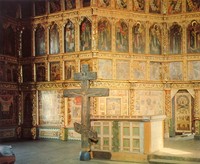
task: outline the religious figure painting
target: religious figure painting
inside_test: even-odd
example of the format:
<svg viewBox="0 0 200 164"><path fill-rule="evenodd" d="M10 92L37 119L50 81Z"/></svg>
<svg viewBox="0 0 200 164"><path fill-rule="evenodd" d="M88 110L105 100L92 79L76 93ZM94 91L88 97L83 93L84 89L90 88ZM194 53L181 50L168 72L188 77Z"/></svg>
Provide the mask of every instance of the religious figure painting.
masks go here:
<svg viewBox="0 0 200 164"><path fill-rule="evenodd" d="M182 40L182 29L180 25L176 24L175 24L170 28L169 33L169 42L170 42L169 46L170 54L181 54Z"/></svg>
<svg viewBox="0 0 200 164"><path fill-rule="evenodd" d="M83 4L83 7L89 7L90 5L90 1L92 0L82 0Z"/></svg>
<svg viewBox="0 0 200 164"><path fill-rule="evenodd" d="M200 61L189 61L188 64L188 80L200 80Z"/></svg>
<svg viewBox="0 0 200 164"><path fill-rule="evenodd" d="M3 54L3 41L4 41L2 36L3 36L4 31L3 26L3 24L0 20L0 37L1 35L0 40L0 54Z"/></svg>
<svg viewBox="0 0 200 164"><path fill-rule="evenodd" d="M23 81L24 82L31 82L32 80L32 68L30 64L27 64L22 66Z"/></svg>
<svg viewBox="0 0 200 164"><path fill-rule="evenodd" d="M182 0L171 0L169 1L168 12L170 14L176 14L181 13L182 9Z"/></svg>
<svg viewBox="0 0 200 164"><path fill-rule="evenodd" d="M179 81L183 79L183 73L182 69L183 71L182 62L172 62L170 63L169 64L169 72L170 80L179 80Z"/></svg>
<svg viewBox="0 0 200 164"><path fill-rule="evenodd" d="M134 110L135 108L134 114L138 116L143 116L156 115L160 115L164 114L164 108L163 103L164 105L163 91L149 90L137 90L135 93Z"/></svg>
<svg viewBox="0 0 200 164"><path fill-rule="evenodd" d="M3 54L11 56L15 56L15 34L13 28L10 26L4 30L3 37Z"/></svg>
<svg viewBox="0 0 200 164"><path fill-rule="evenodd" d="M36 29L35 34L35 55L38 56L44 55L46 54L45 45L45 31L43 27L40 26Z"/></svg>
<svg viewBox="0 0 200 164"><path fill-rule="evenodd" d="M65 80L73 79L74 75L75 71L76 73L75 66L75 61L65 61Z"/></svg>
<svg viewBox="0 0 200 164"><path fill-rule="evenodd" d="M97 74L98 78L103 79L112 79L113 73L113 65L112 67L113 63L112 60L106 59L99 59L98 62L98 72Z"/></svg>
<svg viewBox="0 0 200 164"><path fill-rule="evenodd" d="M145 10L145 0L133 0L133 11L140 12L144 12Z"/></svg>
<svg viewBox="0 0 200 164"><path fill-rule="evenodd" d="M45 63L36 63L36 81L39 82L45 81L45 73L46 75L45 67Z"/></svg>
<svg viewBox="0 0 200 164"><path fill-rule="evenodd" d="M121 98L106 98L106 115L119 116L121 115Z"/></svg>
<svg viewBox="0 0 200 164"><path fill-rule="evenodd" d="M61 80L60 77L60 62L54 62L50 63L50 81Z"/></svg>
<svg viewBox="0 0 200 164"><path fill-rule="evenodd" d="M12 95L8 93L7 94L5 93L0 93L0 121L4 120L5 119L12 119L15 113L14 99L13 95Z"/></svg>
<svg viewBox="0 0 200 164"><path fill-rule="evenodd" d="M118 8L121 9L119 8L126 9L127 7L127 0L116 0L116 8Z"/></svg>
<svg viewBox="0 0 200 164"><path fill-rule="evenodd" d="M44 1L35 1L35 16L37 16L44 15L46 12L46 6L45 8L46 2Z"/></svg>
<svg viewBox="0 0 200 164"><path fill-rule="evenodd" d="M70 21L69 20L65 26L64 30L65 34L64 32L65 42L65 52L74 52L75 50L75 28L74 24Z"/></svg>
<svg viewBox="0 0 200 164"><path fill-rule="evenodd" d="M31 97L31 93L28 93L24 92L23 101L23 116L24 124L22 125L29 126L31 127L32 125L32 117L33 105Z"/></svg>
<svg viewBox="0 0 200 164"><path fill-rule="evenodd" d="M81 108L82 98L80 97L75 97L74 99L73 97L74 105L73 103L72 114L72 118L76 119L80 119L81 117Z"/></svg>
<svg viewBox="0 0 200 164"><path fill-rule="evenodd" d="M116 27L116 51L119 52L128 52L128 28L127 24L123 21L122 22L121 20L117 22Z"/></svg>
<svg viewBox="0 0 200 164"><path fill-rule="evenodd" d="M187 12L196 12L200 11L200 1L198 0L186 0L186 8Z"/></svg>
<svg viewBox="0 0 200 164"><path fill-rule="evenodd" d="M92 36L91 31L91 22L86 18L85 17L80 26L80 50L82 51L87 50L91 50L91 39L92 37L91 34Z"/></svg>
<svg viewBox="0 0 200 164"><path fill-rule="evenodd" d="M161 0L150 0L149 3L150 3L149 6L149 12L152 13L160 14L161 12Z"/></svg>
<svg viewBox="0 0 200 164"><path fill-rule="evenodd" d="M200 23L199 23L196 21L192 21L190 25L188 26L187 31L187 42L188 40L187 51L189 53L199 53L200 51Z"/></svg>
<svg viewBox="0 0 200 164"><path fill-rule="evenodd" d="M31 43L32 34L30 29L27 28L23 31L22 36L22 56L25 57L30 57L32 53L31 49L31 45L32 41Z"/></svg>
<svg viewBox="0 0 200 164"><path fill-rule="evenodd" d="M16 64L8 63L6 65L6 81L9 82L17 82L18 78L17 77L17 65Z"/></svg>
<svg viewBox="0 0 200 164"><path fill-rule="evenodd" d="M99 0L99 7L106 7L110 6L110 0Z"/></svg>
<svg viewBox="0 0 200 164"><path fill-rule="evenodd" d="M93 65L93 60L91 59L83 59L85 60L81 60L80 63L81 66L84 65L88 65L90 71L92 71ZM82 68L83 67L81 67L81 68Z"/></svg>
<svg viewBox="0 0 200 164"><path fill-rule="evenodd" d="M133 31L132 29L133 33L133 52L139 54L144 54L145 52L145 29L143 25L139 22L137 22L136 25L133 26Z"/></svg>
<svg viewBox="0 0 200 164"><path fill-rule="evenodd" d="M5 63L2 61L0 61L0 81L5 81Z"/></svg>
<svg viewBox="0 0 200 164"><path fill-rule="evenodd" d="M111 26L108 20L106 19L101 19L98 23L98 49L104 51L110 51L111 49Z"/></svg>
<svg viewBox="0 0 200 164"><path fill-rule="evenodd" d="M154 24L154 25L150 27L149 36L150 34L149 38L150 36L150 54L161 54L161 31L160 27L156 24Z"/></svg>
<svg viewBox="0 0 200 164"><path fill-rule="evenodd" d="M116 63L116 79L121 80L129 80L130 78L130 62L127 60L117 60Z"/></svg>
<svg viewBox="0 0 200 164"><path fill-rule="evenodd" d="M61 100L62 94L61 92L52 90L53 91L39 91L38 96L39 102L38 106L39 110L39 125L48 126L60 126L60 116L59 116L61 109Z"/></svg>
<svg viewBox="0 0 200 164"><path fill-rule="evenodd" d="M51 0L50 2L49 0L50 9L50 13L53 13L61 11L61 5L60 0Z"/></svg>
<svg viewBox="0 0 200 164"><path fill-rule="evenodd" d="M71 10L76 8L76 0L65 0L65 9L67 10Z"/></svg>
<svg viewBox="0 0 200 164"><path fill-rule="evenodd" d="M150 62L150 79L153 80L161 80L162 78L162 63L160 62Z"/></svg>
<svg viewBox="0 0 200 164"><path fill-rule="evenodd" d="M51 54L58 54L60 51L59 37L58 26L55 24L53 24L50 29L50 33L49 31L50 35L50 51L49 49L50 53Z"/></svg>
<svg viewBox="0 0 200 164"><path fill-rule="evenodd" d="M146 73L147 69L146 67L147 63L142 61L134 61L133 65L132 63L131 71L133 75L133 79L136 80L145 80L146 78Z"/></svg>

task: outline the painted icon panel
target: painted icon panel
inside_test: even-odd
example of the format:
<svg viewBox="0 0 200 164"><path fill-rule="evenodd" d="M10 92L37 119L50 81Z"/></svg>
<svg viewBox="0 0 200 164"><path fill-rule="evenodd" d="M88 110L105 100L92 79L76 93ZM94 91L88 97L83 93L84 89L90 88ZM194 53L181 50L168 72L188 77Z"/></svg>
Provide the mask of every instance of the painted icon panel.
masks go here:
<svg viewBox="0 0 200 164"><path fill-rule="evenodd" d="M98 23L98 49L104 51L110 51L111 49L111 26L107 19L101 19Z"/></svg>
<svg viewBox="0 0 200 164"><path fill-rule="evenodd" d="M50 47L49 45L50 49L49 50L50 54L58 54L60 52L60 48L59 37L58 26L55 24L51 26L50 30L49 34L50 32Z"/></svg>
<svg viewBox="0 0 200 164"><path fill-rule="evenodd" d="M44 28L40 26L40 27L37 28L35 32L35 55L38 56L46 54L45 45L45 32Z"/></svg>
<svg viewBox="0 0 200 164"><path fill-rule="evenodd" d="M120 22L117 22L115 29L116 27L116 51L119 52L128 52L128 27L126 23L122 21L118 21Z"/></svg>
<svg viewBox="0 0 200 164"><path fill-rule="evenodd" d="M91 23L86 17L82 22L80 26L80 50L82 51L87 50L91 50L91 36L92 38L91 33Z"/></svg>
<svg viewBox="0 0 200 164"><path fill-rule="evenodd" d="M65 46L65 52L74 52L75 50L75 28L74 24L70 21L69 20L65 26L64 30Z"/></svg>

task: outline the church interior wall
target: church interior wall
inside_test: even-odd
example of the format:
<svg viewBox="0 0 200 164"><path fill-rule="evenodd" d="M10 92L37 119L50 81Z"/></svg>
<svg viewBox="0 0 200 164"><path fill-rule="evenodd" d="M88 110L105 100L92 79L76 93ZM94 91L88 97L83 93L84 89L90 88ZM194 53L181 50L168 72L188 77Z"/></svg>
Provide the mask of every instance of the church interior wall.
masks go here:
<svg viewBox="0 0 200 164"><path fill-rule="evenodd" d="M126 1L102 0L80 1L55 0L55 1L44 1L28 4L18 3L18 8L9 13L1 9L0 34L4 37L0 37L0 89L1 115L0 126L0 139L19 138L46 138L66 140L80 140L80 135L73 130L73 122L80 122L81 98L63 98L63 90L79 88L81 84L73 80L74 72L80 72L81 64L89 64L90 71L97 72L97 80L90 82L91 88L110 88L110 97L90 98L92 124L98 132L101 143L94 145L94 149L137 152L142 153L156 149L155 145L151 146L152 150L145 148L144 137L148 126L145 122L137 121L146 117L167 115L163 126L161 122L152 124L152 128L157 125L160 130L164 127L164 136L168 137L174 132L173 125L175 118L174 110L182 103L177 103L176 98L185 96L190 99L189 104L194 114L190 118L189 132L194 133L198 136L200 132L199 107L200 54L200 4L197 0L159 1L132 0ZM30 11L23 10L25 5L29 6ZM112 138L116 132L120 138ZM188 90L187 94L178 91L180 90ZM5 104L10 104L10 108L4 108ZM161 140L163 136L159 133L157 137ZM180 132L188 132L186 127ZM155 134L152 130L152 140ZM180 124L187 124L182 120Z"/></svg>

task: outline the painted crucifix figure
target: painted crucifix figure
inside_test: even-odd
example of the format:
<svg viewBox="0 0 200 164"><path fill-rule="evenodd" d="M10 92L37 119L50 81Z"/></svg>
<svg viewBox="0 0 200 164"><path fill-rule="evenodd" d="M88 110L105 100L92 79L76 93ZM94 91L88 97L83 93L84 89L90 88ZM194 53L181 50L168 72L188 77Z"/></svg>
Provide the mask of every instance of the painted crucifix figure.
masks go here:
<svg viewBox="0 0 200 164"><path fill-rule="evenodd" d="M64 93L64 97L80 97L82 98L81 111L81 124L77 123L74 123L75 131L79 133L81 133L81 147L82 149L80 155L80 160L83 161L89 160L91 159L90 155L91 147L91 140L93 141L97 141L97 136L96 132L93 131L89 128L91 128L90 121L90 97L99 97L108 96L109 94L109 89L105 88L90 88L89 84L90 86L89 80L93 80L97 79L97 73L95 72L89 72L89 70L88 65L84 64L81 68L81 72L79 73L74 73L74 80L81 81L81 89L72 89L64 90L63 95Z"/></svg>

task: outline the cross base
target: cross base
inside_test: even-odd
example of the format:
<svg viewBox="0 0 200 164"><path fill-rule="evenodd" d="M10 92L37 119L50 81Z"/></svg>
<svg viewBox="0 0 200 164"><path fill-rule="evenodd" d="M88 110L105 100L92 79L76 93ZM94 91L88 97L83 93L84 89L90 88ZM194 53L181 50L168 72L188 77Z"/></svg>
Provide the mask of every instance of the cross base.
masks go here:
<svg viewBox="0 0 200 164"><path fill-rule="evenodd" d="M80 154L80 161L87 161L91 159L91 157L90 152L86 151L81 151Z"/></svg>

